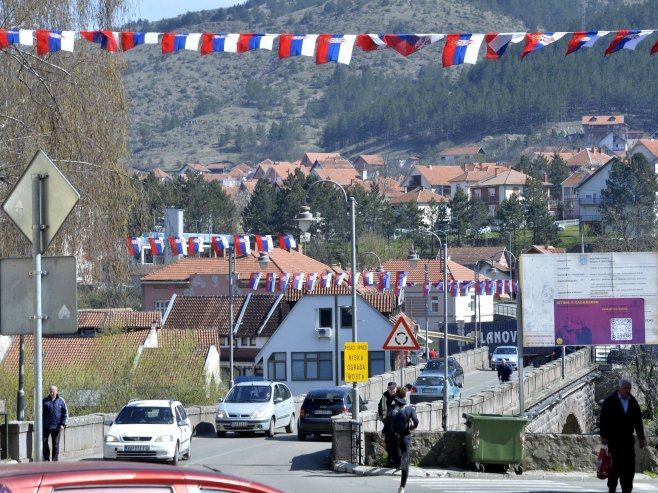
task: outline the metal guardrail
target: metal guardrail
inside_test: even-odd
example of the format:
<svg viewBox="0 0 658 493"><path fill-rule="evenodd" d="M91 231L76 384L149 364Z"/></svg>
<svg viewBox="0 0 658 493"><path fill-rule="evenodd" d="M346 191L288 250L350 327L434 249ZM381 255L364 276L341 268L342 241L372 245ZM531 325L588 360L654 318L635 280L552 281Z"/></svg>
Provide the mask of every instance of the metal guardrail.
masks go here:
<svg viewBox="0 0 658 493"><path fill-rule="evenodd" d="M495 303L494 306L494 314L496 315L508 317L512 318L516 318L517 314L517 305L508 303Z"/></svg>

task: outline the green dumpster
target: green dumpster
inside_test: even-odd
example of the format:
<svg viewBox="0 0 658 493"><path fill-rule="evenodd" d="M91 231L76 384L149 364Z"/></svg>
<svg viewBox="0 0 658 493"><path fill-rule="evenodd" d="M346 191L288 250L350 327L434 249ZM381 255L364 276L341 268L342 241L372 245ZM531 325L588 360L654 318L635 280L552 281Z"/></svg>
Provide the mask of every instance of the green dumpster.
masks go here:
<svg viewBox="0 0 658 493"><path fill-rule="evenodd" d="M466 420L466 441L465 445L467 461L474 465L477 471L484 472L484 464L495 464L513 468L517 474L522 474L525 443L525 426L528 422L526 417L491 414L466 413L462 415Z"/></svg>

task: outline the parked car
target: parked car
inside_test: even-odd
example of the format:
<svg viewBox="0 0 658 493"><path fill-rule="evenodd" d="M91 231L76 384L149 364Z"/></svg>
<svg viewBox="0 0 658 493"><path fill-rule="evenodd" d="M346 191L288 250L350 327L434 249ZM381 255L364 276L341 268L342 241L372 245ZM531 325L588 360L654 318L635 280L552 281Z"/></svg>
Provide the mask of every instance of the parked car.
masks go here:
<svg viewBox="0 0 658 493"><path fill-rule="evenodd" d="M505 359L510 365L514 369L518 369L518 354L516 346L499 346L492 352L490 366L492 370L496 370L502 359Z"/></svg>
<svg viewBox="0 0 658 493"><path fill-rule="evenodd" d="M457 360L453 357L448 357L448 374L456 383L458 387L462 388L464 384L464 372L463 368ZM430 372L442 374L445 374L444 366L444 362L443 358L438 358L429 360L421 373Z"/></svg>
<svg viewBox="0 0 658 493"><path fill-rule="evenodd" d="M78 461L3 464L0 470L0 483L10 492L31 492L50 493L67 491L114 492L119 491L135 493L151 493L165 491L172 493L186 493L193 491L236 493L279 493L274 489L254 482L206 470L197 470L188 468L166 466L159 464L141 464L132 462L114 463L90 460Z"/></svg>
<svg viewBox="0 0 658 493"><path fill-rule="evenodd" d="M444 374L436 372L423 372L418 376L411 389L410 394L410 403L413 404L421 402L429 402L443 399L444 379ZM461 395L461 391L452 378L448 376L448 399L459 399Z"/></svg>
<svg viewBox="0 0 658 493"><path fill-rule="evenodd" d="M324 434L332 434L332 416L343 414L350 414L352 411L352 389L345 387L327 387L310 390L307 394L300 409L300 414L297 427L297 433L299 441L304 441L309 434L313 434L317 436ZM367 401L360 397L360 404L359 411L367 411Z"/></svg>
<svg viewBox="0 0 658 493"><path fill-rule="evenodd" d="M228 431L241 432L265 432L268 437L273 437L276 429L285 426L286 433L296 433L296 422L294 400L291 392L285 383L261 380L244 381L237 383L219 403L215 422L218 437L225 437Z"/></svg>
<svg viewBox="0 0 658 493"><path fill-rule="evenodd" d="M160 460L169 461L176 465L181 457L188 460L191 456L192 426L184 408L179 401L169 400L133 400L123 407L114 420L106 420L105 424L109 426L104 438L103 459L154 460Z"/></svg>

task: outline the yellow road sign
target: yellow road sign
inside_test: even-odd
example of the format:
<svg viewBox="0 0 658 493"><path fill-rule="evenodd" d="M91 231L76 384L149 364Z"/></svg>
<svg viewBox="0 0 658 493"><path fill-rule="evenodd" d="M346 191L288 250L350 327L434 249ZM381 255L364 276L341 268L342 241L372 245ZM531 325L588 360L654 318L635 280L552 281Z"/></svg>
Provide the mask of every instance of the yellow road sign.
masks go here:
<svg viewBox="0 0 658 493"><path fill-rule="evenodd" d="M344 352L345 356L344 361L344 381L349 382L363 382L368 380L368 342L356 342L352 343L344 343Z"/></svg>

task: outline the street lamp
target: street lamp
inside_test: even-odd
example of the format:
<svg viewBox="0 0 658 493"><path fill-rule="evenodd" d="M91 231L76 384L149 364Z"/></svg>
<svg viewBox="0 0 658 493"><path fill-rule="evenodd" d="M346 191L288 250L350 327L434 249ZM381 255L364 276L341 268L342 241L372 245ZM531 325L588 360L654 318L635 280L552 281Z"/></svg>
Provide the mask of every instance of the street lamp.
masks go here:
<svg viewBox="0 0 658 493"><path fill-rule="evenodd" d="M443 343L444 375L443 407L442 412L442 422L443 430L447 432L448 426L448 395L447 391L448 379L448 314L447 291L447 233L444 231L440 231L445 237L443 242L435 232L428 230L419 230L420 233L433 236L439 241L441 249L443 252L443 281L444 285L443 294L444 299L443 310ZM425 354L427 359L429 354L428 350L429 328L429 309L428 304L429 300L429 296L425 296ZM412 268L416 267L419 260L419 255L414 251L413 244L412 249L407 257L407 259ZM424 271L425 279L425 284L427 284L429 277L428 262L426 262Z"/></svg>
<svg viewBox="0 0 658 493"><path fill-rule="evenodd" d="M358 342L357 319L356 280L356 240L355 199L352 195L349 199L347 193L343 186L335 181L328 179L322 179L312 183L306 191L304 199L304 206L302 206L296 220L301 230L306 233L314 221L313 215L310 211L310 207L306 205L309 191L314 186L320 183L330 183L338 187L344 195L346 205L349 205L351 220L351 286L352 308L352 342ZM359 412L359 392L357 382L353 382L352 415L353 420L358 423L360 419Z"/></svg>
<svg viewBox="0 0 658 493"><path fill-rule="evenodd" d="M372 255L376 257L378 261L378 265L375 271L379 274L383 273L385 270L382 264L380 257L374 252L368 251L370 252L364 252L364 255L368 255L368 254Z"/></svg>

